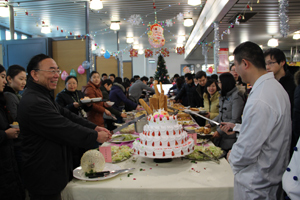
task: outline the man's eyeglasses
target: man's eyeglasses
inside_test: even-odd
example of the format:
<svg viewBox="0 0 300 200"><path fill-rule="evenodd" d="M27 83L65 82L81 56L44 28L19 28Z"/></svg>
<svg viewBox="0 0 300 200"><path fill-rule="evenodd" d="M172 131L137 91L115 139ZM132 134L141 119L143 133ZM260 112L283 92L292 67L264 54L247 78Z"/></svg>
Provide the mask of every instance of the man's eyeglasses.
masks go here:
<svg viewBox="0 0 300 200"><path fill-rule="evenodd" d="M265 63L267 67L267 65L272 65L278 62L276 62L275 60L275 62L271 62Z"/></svg>
<svg viewBox="0 0 300 200"><path fill-rule="evenodd" d="M60 74L63 72L60 70L47 70L35 69L35 71L42 71L51 72L53 74L57 74L55 73Z"/></svg>

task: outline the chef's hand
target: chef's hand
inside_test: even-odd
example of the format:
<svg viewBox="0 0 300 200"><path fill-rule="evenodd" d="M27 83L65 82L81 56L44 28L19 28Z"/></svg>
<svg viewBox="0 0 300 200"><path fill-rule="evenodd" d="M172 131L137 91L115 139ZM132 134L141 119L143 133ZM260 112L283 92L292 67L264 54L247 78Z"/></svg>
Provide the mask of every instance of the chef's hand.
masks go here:
<svg viewBox="0 0 300 200"><path fill-rule="evenodd" d="M136 110L138 110L142 107L140 105L137 105Z"/></svg>
<svg viewBox="0 0 300 200"><path fill-rule="evenodd" d="M215 138L218 137L216 138L220 137L220 134L217 132L219 131L215 131L213 135L213 138Z"/></svg>
<svg viewBox="0 0 300 200"><path fill-rule="evenodd" d="M205 127L210 128L211 128L211 124L206 124Z"/></svg>
<svg viewBox="0 0 300 200"><path fill-rule="evenodd" d="M228 161L231 151L230 149L227 154L227 158L226 158L229 163L229 159Z"/></svg>
<svg viewBox="0 0 300 200"><path fill-rule="evenodd" d="M20 134L20 129L18 128L10 128L6 130L5 131L6 134L8 139L13 139L18 138L19 132Z"/></svg>
<svg viewBox="0 0 300 200"><path fill-rule="evenodd" d="M99 132L98 133L97 142L102 143L109 141L111 138L111 134L106 132L107 131L101 131Z"/></svg>
<svg viewBox="0 0 300 200"><path fill-rule="evenodd" d="M231 130L235 127L235 124L228 122L221 122L220 129L226 133L227 135L231 135L235 133L236 132Z"/></svg>
<svg viewBox="0 0 300 200"><path fill-rule="evenodd" d="M109 133L111 132L105 128L99 126L95 126L97 127L93 130L97 130L95 131L99 132L103 131Z"/></svg>
<svg viewBox="0 0 300 200"><path fill-rule="evenodd" d="M105 109L105 114L109 116L111 116L111 112L109 110Z"/></svg>

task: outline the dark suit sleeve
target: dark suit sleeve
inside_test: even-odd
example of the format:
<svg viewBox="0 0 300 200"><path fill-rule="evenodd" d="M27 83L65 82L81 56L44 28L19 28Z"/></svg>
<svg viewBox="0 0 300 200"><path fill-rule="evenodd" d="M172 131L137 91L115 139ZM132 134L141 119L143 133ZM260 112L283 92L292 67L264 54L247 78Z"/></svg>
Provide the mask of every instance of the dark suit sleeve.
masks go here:
<svg viewBox="0 0 300 200"><path fill-rule="evenodd" d="M7 138L6 134L4 130L0 130L0 144L6 140Z"/></svg>
<svg viewBox="0 0 300 200"><path fill-rule="evenodd" d="M181 99L182 98L185 93L186 95L186 89L184 84L183 86L178 93L175 98L175 100Z"/></svg>
<svg viewBox="0 0 300 200"><path fill-rule="evenodd" d="M134 102L128 99L124 93L122 92L118 92L120 93L117 93L118 98L122 100L125 104L130 106L131 107L135 109L137 106L138 105Z"/></svg>
<svg viewBox="0 0 300 200"><path fill-rule="evenodd" d="M60 106L65 107L71 111L75 113L79 112L78 111L74 106L73 103L69 104L67 104L63 98L63 97L62 93L58 93L55 100Z"/></svg>
<svg viewBox="0 0 300 200"><path fill-rule="evenodd" d="M300 86L297 86L297 87L294 94L294 99L293 116L293 124L292 122L293 128L293 134L298 138L300 135Z"/></svg>

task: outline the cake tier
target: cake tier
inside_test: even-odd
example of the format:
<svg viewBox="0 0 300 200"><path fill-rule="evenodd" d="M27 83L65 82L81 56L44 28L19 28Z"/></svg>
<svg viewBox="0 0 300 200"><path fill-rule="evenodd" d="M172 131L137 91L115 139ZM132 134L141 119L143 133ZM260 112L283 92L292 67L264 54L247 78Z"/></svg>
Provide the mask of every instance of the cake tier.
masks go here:
<svg viewBox="0 0 300 200"><path fill-rule="evenodd" d="M147 118L149 126L172 126L177 125L177 117L176 115L168 116L151 116L151 115Z"/></svg>
<svg viewBox="0 0 300 200"><path fill-rule="evenodd" d="M135 153L139 155L144 157L155 158L170 158L181 157L189 154L193 152L194 150L194 140L191 138L189 138L184 144L180 144L175 146L168 147L162 148L164 147L154 147L142 144L138 141L136 140L133 144L133 148Z"/></svg>
<svg viewBox="0 0 300 200"><path fill-rule="evenodd" d="M152 137L159 136L172 136L170 135L176 136L180 136L183 131L182 125L171 125L173 126L166 125L154 126L146 125L143 127L143 131L144 130L142 134L144 134L146 136L154 136Z"/></svg>
<svg viewBox="0 0 300 200"><path fill-rule="evenodd" d="M145 146L153 147L157 147L164 148L171 147L179 145L182 145L187 142L188 139L187 134L185 131L179 130L178 132L172 131L176 134L171 134L167 135L163 132L159 131L159 132L152 132L150 135L150 132L141 133L139 136L140 140L140 143ZM159 134L160 132L161 132L161 134Z"/></svg>

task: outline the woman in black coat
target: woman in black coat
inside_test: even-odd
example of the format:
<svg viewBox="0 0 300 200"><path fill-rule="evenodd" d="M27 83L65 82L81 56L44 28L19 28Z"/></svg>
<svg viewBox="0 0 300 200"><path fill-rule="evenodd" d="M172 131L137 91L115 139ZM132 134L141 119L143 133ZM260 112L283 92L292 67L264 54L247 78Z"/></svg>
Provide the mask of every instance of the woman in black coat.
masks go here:
<svg viewBox="0 0 300 200"><path fill-rule="evenodd" d="M0 64L0 122L1 120L0 127L0 195L1 199L13 199L15 200L24 199L25 195L23 187L21 183L21 179L19 174L16 160L15 160L13 144L13 139L17 138L19 133L19 128L10 128L10 123L12 123L12 119L9 114L6 108L6 101L3 94L3 90L5 86L6 82L6 75L5 68Z"/></svg>
<svg viewBox="0 0 300 200"><path fill-rule="evenodd" d="M75 114L78 115L85 117L85 112L87 112L91 110L92 106L91 104L85 104L81 105L80 103L80 99L84 98L84 93L78 90L77 91L78 82L77 78L74 76L68 76L65 80L65 84L66 88L59 93L57 95L55 100L60 106L65 107Z"/></svg>

